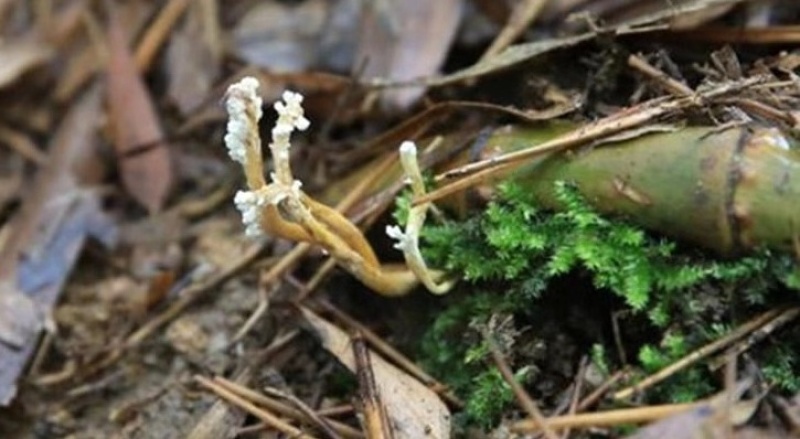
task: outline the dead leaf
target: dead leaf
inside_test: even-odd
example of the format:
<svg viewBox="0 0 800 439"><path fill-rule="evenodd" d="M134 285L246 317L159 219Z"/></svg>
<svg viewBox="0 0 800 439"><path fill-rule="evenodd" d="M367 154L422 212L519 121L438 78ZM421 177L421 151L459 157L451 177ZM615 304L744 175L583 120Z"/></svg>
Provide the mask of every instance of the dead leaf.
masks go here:
<svg viewBox="0 0 800 439"><path fill-rule="evenodd" d="M40 307L29 297L17 290L15 286L6 281L0 284L0 341L16 349L23 347L43 328L45 317Z"/></svg>
<svg viewBox="0 0 800 439"><path fill-rule="evenodd" d="M99 193L91 189L102 177L96 153L100 100L99 88L93 87L71 109L56 132L49 148L50 156L47 163L38 173L31 192L24 194L22 207L8 223L8 238L0 249L0 284L10 286L0 291L0 295L11 294L22 294L39 308L42 315L48 315L55 304L88 236L93 235L108 243L113 242L115 230L108 218L102 213ZM16 348L0 342L0 406L8 405L16 394L16 382L36 347L35 338L28 337ZM46 320L24 319L20 334L37 333ZM1 302L6 306L21 303L18 297L4 297ZM5 340L18 341L23 339L7 336Z"/></svg>
<svg viewBox="0 0 800 439"><path fill-rule="evenodd" d="M167 48L166 61L168 72L168 94L183 115L189 114L205 101L216 80L219 73L219 53L206 36L214 31L206 28L217 24L209 24L206 18L204 5L210 3L198 1L189 5L183 25L176 31L172 33L171 39Z"/></svg>
<svg viewBox="0 0 800 439"><path fill-rule="evenodd" d="M707 404L701 405L695 408L651 424L626 437L626 439L684 438L689 439L723 439L729 437L729 433L748 422L755 413L760 403L760 398L745 400L739 400L742 394L752 386L752 379L745 379L738 382L730 392L724 391L709 399ZM740 437L736 433L733 437Z"/></svg>
<svg viewBox="0 0 800 439"><path fill-rule="evenodd" d="M399 81L404 81L420 77L426 77L438 72L443 63L452 43L462 16L463 2L459 0L407 0L405 1L378 1L365 3L361 25L361 33L357 57L358 62L366 62L363 73L364 77L381 77ZM418 100L425 92L424 86L398 89L385 90L382 95L382 101L389 108L405 109Z"/></svg>
<svg viewBox="0 0 800 439"><path fill-rule="evenodd" d="M328 0L310 0L294 4L287 4L280 2L260 2L248 11L232 32L234 49L239 55L250 63L278 72L298 72L316 65L319 57L319 37L323 31L330 6Z"/></svg>
<svg viewBox="0 0 800 439"><path fill-rule="evenodd" d="M169 153L151 98L131 54L118 12L112 9L108 32L109 47L111 52L107 72L107 89L110 117L119 167L121 171L123 184L132 197L152 213L160 211L166 200L173 182L173 176Z"/></svg>
<svg viewBox="0 0 800 439"><path fill-rule="evenodd" d="M546 53L556 50L571 47L583 42L593 39L595 35L591 33L576 36L553 39L515 45L509 47L498 54L481 61L469 67L444 76L423 79L417 82L429 86L441 86L501 71L531 60ZM390 81L383 81L376 84L388 83Z"/></svg>
<svg viewBox="0 0 800 439"><path fill-rule="evenodd" d="M451 418L449 410L433 391L398 368L384 360L376 352L370 352L369 356L379 394L384 404L396 439L439 438L451 438ZM342 330L321 318L306 308L301 308L304 318L312 327L325 348L352 372L355 372L355 360L350 339Z"/></svg>
<svg viewBox="0 0 800 439"><path fill-rule="evenodd" d="M51 45L38 38L26 36L17 40L6 41L0 45L0 88L7 86L13 82L26 72L37 66L41 65L49 59L53 53L53 49Z"/></svg>

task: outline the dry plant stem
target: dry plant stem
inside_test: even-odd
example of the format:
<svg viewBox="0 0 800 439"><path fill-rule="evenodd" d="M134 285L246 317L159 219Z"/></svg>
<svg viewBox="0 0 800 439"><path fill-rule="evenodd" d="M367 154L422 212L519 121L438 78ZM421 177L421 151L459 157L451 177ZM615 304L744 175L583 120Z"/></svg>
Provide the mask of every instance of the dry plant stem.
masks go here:
<svg viewBox="0 0 800 439"><path fill-rule="evenodd" d="M261 405L278 414L287 417L308 422L313 420L309 419L306 414L278 400L268 397L242 385L221 377L215 377L213 382L239 396L252 402ZM326 424L339 435L348 439L359 439L363 438L363 434L359 431L348 425L331 419L323 419ZM316 416L323 416L319 413L315 413Z"/></svg>
<svg viewBox="0 0 800 439"><path fill-rule="evenodd" d="M353 413L355 408L350 404L341 404L343 405L334 406L332 407L322 408L318 411L318 415L330 417L348 415Z"/></svg>
<svg viewBox="0 0 800 439"><path fill-rule="evenodd" d="M679 371L684 369L741 339L774 319L784 311L781 309L773 309L745 323L724 337L702 347L670 365L662 369L633 386L628 387L613 394L613 399L618 400L626 399L666 379Z"/></svg>
<svg viewBox="0 0 800 439"><path fill-rule="evenodd" d="M356 373L359 385L359 396L367 439L392 439L393 435L384 405L383 405L375 382L375 378L369 357L369 352L362 335L357 332L351 337Z"/></svg>
<svg viewBox="0 0 800 439"><path fill-rule="evenodd" d="M794 116L788 111L779 110L764 103L750 98L734 97L730 97L732 98L720 100L720 104L729 104L743 109L750 113L757 114L767 119L771 119L785 123L793 127L796 123Z"/></svg>
<svg viewBox="0 0 800 439"><path fill-rule="evenodd" d="M751 28L711 26L704 26L699 29L681 31L675 34L683 39L693 40L713 43L728 44L754 44L758 45L771 44L797 44L800 40L800 26L794 25L787 25L783 26L772 26L761 28Z"/></svg>
<svg viewBox="0 0 800 439"><path fill-rule="evenodd" d="M552 417L548 418L548 427L555 429L570 428L574 429L579 428L614 426L629 424L635 424L655 421L696 408L706 406L708 403L686 403L684 404L675 404L626 409ZM540 431L540 425L536 420L527 419L511 424L511 431L518 433L532 433Z"/></svg>
<svg viewBox="0 0 800 439"><path fill-rule="evenodd" d="M770 406L777 412L778 416L786 425L788 433L788 437L800 437L800 413L797 412L796 404L791 401L779 396L771 395L769 399Z"/></svg>
<svg viewBox="0 0 800 439"><path fill-rule="evenodd" d="M285 255L274 265L269 270L260 281L262 291L266 291L266 288L275 283L282 274L289 269L304 256L311 247L309 243L300 243L293 248L290 252ZM261 318L268 308L268 299L266 306L258 306L238 331L233 339L234 342L239 340L245 336Z"/></svg>
<svg viewBox="0 0 800 439"><path fill-rule="evenodd" d="M444 399L453 406L461 408L465 404L454 395L448 391L447 387L428 374L404 355L382 339L368 328L324 299L313 302L317 305L324 311L332 315L337 321L351 330L359 333L369 342L370 346L387 359L407 373L426 385L432 389Z"/></svg>
<svg viewBox="0 0 800 439"><path fill-rule="evenodd" d="M250 315L246 321L232 338L229 345L232 345L239 342L252 328L269 309L269 292L265 284L258 287L259 291L258 303L255 310Z"/></svg>
<svg viewBox="0 0 800 439"><path fill-rule="evenodd" d="M578 372L575 379L574 388L571 398L568 413L570 415L576 414L581 395L583 391L583 385L585 376L589 362L588 357L584 356L581 360ZM571 434L571 429L565 429L561 434L561 439L568 439Z"/></svg>
<svg viewBox="0 0 800 439"><path fill-rule="evenodd" d="M37 148L34 142L27 136L21 132L13 129L4 124L0 126L0 141L11 148L22 157L34 163L38 166L44 166L48 161L48 155Z"/></svg>
<svg viewBox="0 0 800 439"><path fill-rule="evenodd" d="M148 71L156 55L170 35L172 30L182 16L188 6L192 2L189 0L171 0L162 9L152 24L147 30L143 36L140 43L136 49L135 56L136 64L142 72Z"/></svg>
<svg viewBox="0 0 800 439"><path fill-rule="evenodd" d="M65 362L63 367L58 371L36 377L31 380L32 384L36 386L43 387L62 384L71 379L75 376L78 370L78 364L74 359L70 359Z"/></svg>
<svg viewBox="0 0 800 439"><path fill-rule="evenodd" d="M679 97L689 97L693 95L694 91L685 84L669 76L669 75L653 66L638 55L630 55L628 58L628 65L642 74L658 83L667 91L673 95Z"/></svg>
<svg viewBox="0 0 800 439"><path fill-rule="evenodd" d="M736 379L738 367L737 355L730 353L726 354L727 360L724 375L724 390L720 396L722 400L719 409L720 412L717 418L724 432L721 437L729 438L733 438L734 425L733 424L732 412L733 406L736 401L741 395L737 395L737 386Z"/></svg>
<svg viewBox="0 0 800 439"><path fill-rule="evenodd" d="M509 16L509 21L497 36L491 45L481 57L481 62L499 53L506 48L522 35L532 22L536 19L548 0L525 0L516 4Z"/></svg>
<svg viewBox="0 0 800 439"><path fill-rule="evenodd" d="M559 437L551 427L533 399L517 381L508 363L505 359L492 335L488 331L483 334L491 353L494 362L506 383L510 386L519 404L533 421L535 421L547 439L558 439Z"/></svg>
<svg viewBox="0 0 800 439"><path fill-rule="evenodd" d="M275 388L268 387L264 388L264 392L272 396L286 400L307 419L317 426L320 430L333 439L340 439L340 435L334 431L327 421L320 416L306 404L301 400L293 395L281 391Z"/></svg>
<svg viewBox="0 0 800 439"><path fill-rule="evenodd" d="M302 303L327 277L333 270L336 266L336 261L332 258L328 258L312 277L300 290L296 300L298 303Z"/></svg>
<svg viewBox="0 0 800 439"><path fill-rule="evenodd" d="M689 97L667 99L659 98L622 111L593 123L589 124L557 138L532 147L493 158L472 163L444 173L436 177L437 181L457 178L436 190L414 200L414 205L437 200L477 184L495 175L505 173L523 164L525 160L545 154L561 151L601 139L644 124L655 119L687 109L705 104L709 100L764 83L767 78L760 76L755 76L744 80L727 82L696 93Z"/></svg>
<svg viewBox="0 0 800 439"><path fill-rule="evenodd" d="M47 358L53 343L55 336L52 332L46 331L43 336L42 341L40 342L32 361L27 375L29 380L33 379L34 380L40 376L43 365ZM0 247L2 244L0 241Z"/></svg>
<svg viewBox="0 0 800 439"><path fill-rule="evenodd" d="M623 369L616 372L607 379L598 387L592 392L580 401L576 409L576 412L581 412L593 406L618 382L622 380L626 376L628 371Z"/></svg>
<svg viewBox="0 0 800 439"><path fill-rule="evenodd" d="M246 411L266 423L271 427L293 438L312 439L315 438L294 426L286 422L265 409L258 407L222 386L213 381L201 376L195 376L194 379L202 386L234 405Z"/></svg>
<svg viewBox="0 0 800 439"><path fill-rule="evenodd" d="M724 354L710 361L708 367L712 370L717 370L727 363L730 355L738 356L745 352L751 347L765 338L781 327L795 319L800 315L800 307L793 307L786 310L747 336L737 343Z"/></svg>

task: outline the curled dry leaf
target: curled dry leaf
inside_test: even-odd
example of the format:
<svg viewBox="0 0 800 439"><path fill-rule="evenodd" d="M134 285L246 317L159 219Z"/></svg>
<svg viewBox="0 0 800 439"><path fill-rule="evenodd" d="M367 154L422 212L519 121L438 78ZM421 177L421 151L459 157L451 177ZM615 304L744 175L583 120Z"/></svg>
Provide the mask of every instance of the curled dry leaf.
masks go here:
<svg viewBox="0 0 800 439"><path fill-rule="evenodd" d="M370 363L373 369L375 380L381 400L385 406L396 439L437 438L451 438L450 412L435 392L393 365L384 360L376 353L370 352ZM301 308L304 318L311 326L326 349L351 371L355 372L355 361L350 337L337 327L305 308Z"/></svg>
<svg viewBox="0 0 800 439"><path fill-rule="evenodd" d="M108 75L107 88L110 117L119 166L124 186L133 198L152 213L161 210L172 186L173 178L169 152L150 96L130 51L120 17L114 12L110 21L108 35L110 49L111 53L107 70Z"/></svg>

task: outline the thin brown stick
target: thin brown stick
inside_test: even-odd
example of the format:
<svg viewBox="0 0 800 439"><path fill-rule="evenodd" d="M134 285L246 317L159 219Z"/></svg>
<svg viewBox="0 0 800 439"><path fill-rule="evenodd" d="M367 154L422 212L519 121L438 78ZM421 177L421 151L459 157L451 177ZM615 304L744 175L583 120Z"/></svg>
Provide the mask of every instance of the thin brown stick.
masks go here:
<svg viewBox="0 0 800 439"><path fill-rule="evenodd" d="M554 429L569 428L581 428L611 426L616 426L626 424L636 424L658 420L693 409L705 406L708 403L685 403L635 408L553 417L547 418L548 426ZM541 427L539 423L531 418L513 423L510 428L515 433L531 433L540 431Z"/></svg>
<svg viewBox="0 0 800 439"><path fill-rule="evenodd" d="M588 357L584 356L581 360L580 366L575 380L573 393L571 399L568 414L572 415L576 414L582 391L586 373L589 363ZM571 434L571 429L565 429L561 435L561 439L568 439Z"/></svg>
<svg viewBox="0 0 800 439"><path fill-rule="evenodd" d="M333 430L329 423L325 419L320 416L306 404L301 400L293 395L283 392L278 389L270 387L264 387L264 392L272 396L280 398L287 401L323 432L333 439L340 439L341 437L337 432Z"/></svg>
<svg viewBox="0 0 800 439"><path fill-rule="evenodd" d="M313 422L310 418L309 420L304 413L282 402L264 395L246 387L222 377L215 377L214 382L243 398L265 407L277 413L282 416ZM325 415L324 421L338 434L348 439L361 439L364 437L362 433L346 424L330 419ZM317 413L318 416L324 416L322 413Z"/></svg>
<svg viewBox="0 0 800 439"><path fill-rule="evenodd" d="M323 282L336 266L336 261L332 258L328 258L318 270L314 274L310 280L302 286L297 299L298 302L302 302Z"/></svg>
<svg viewBox="0 0 800 439"><path fill-rule="evenodd" d="M509 15L508 21L504 27L496 37L490 46L481 57L481 62L499 53L506 48L522 35L532 22L536 20L543 8L547 5L548 0L526 0L517 3Z"/></svg>
<svg viewBox="0 0 800 439"><path fill-rule="evenodd" d="M675 96L682 97L688 97L693 95L694 91L687 85L673 78L666 73L653 66L640 56L632 54L628 58L627 62L629 66L636 70L650 79L654 81L667 91Z"/></svg>
<svg viewBox="0 0 800 439"><path fill-rule="evenodd" d="M772 26L761 28L725 27L721 26L704 26L701 28L677 32L673 34L680 38L708 42L726 44L755 44L759 45L770 44L795 44L800 42L800 26L796 25L786 25L784 26Z"/></svg>
<svg viewBox="0 0 800 439"><path fill-rule="evenodd" d="M800 315L800 307L793 307L786 310L742 340L736 344L723 355L717 358L713 359L709 362L709 369L716 370L726 364L729 360L730 355L738 356L745 352L751 347L765 338L781 327L795 319Z"/></svg>
<svg viewBox="0 0 800 439"><path fill-rule="evenodd" d="M721 350L766 324L782 313L783 309L774 309L760 315L753 319L745 323L727 335L700 348L643 380L637 384L616 392L612 398L616 400L626 399L666 379L679 371L684 369L707 357L712 354Z"/></svg>
<svg viewBox="0 0 800 439"><path fill-rule="evenodd" d="M199 384L232 404L246 411L266 423L271 427L293 438L308 439L313 439L315 438L281 419L267 410L256 406L250 402L215 382L204 377L197 375L194 378Z"/></svg>
<svg viewBox="0 0 800 439"><path fill-rule="evenodd" d="M494 339L492 335L486 330L483 335L488 346L494 362L506 383L510 386L519 404L528 415L538 426L542 431L547 439L559 439L559 437L551 427L541 412L533 399L522 387L517 381L509 365Z"/></svg>
<svg viewBox="0 0 800 439"><path fill-rule="evenodd" d="M353 413L354 409L351 404L341 404L343 405L332 406L334 407L321 408L318 412L319 415L329 417L347 415Z"/></svg>
<svg viewBox="0 0 800 439"><path fill-rule="evenodd" d="M258 302L256 308L250 315L246 321L232 338L230 344L232 345L237 343L246 336L253 327L269 309L269 288L265 285L259 285L258 290Z"/></svg>
<svg viewBox="0 0 800 439"><path fill-rule="evenodd" d="M351 337L356 376L359 384L358 391L365 430L368 439L393 439L393 434L387 414L376 385L374 373L369 357L369 352L363 336L357 332Z"/></svg>
<svg viewBox="0 0 800 439"><path fill-rule="evenodd" d="M22 157L34 163L39 166L44 166L48 161L48 155L39 149L30 137L5 125L0 125L0 143L5 144L16 152Z"/></svg>
<svg viewBox="0 0 800 439"><path fill-rule="evenodd" d="M142 72L149 70L156 55L171 33L172 29L191 3L191 0L170 0L161 10L156 18L146 31L140 41L135 51L134 57L137 65Z"/></svg>
<svg viewBox="0 0 800 439"><path fill-rule="evenodd" d="M608 391L613 386L627 375L627 371L625 368L614 373L592 392L580 401L577 407L577 412L581 412L586 410L596 404Z"/></svg>

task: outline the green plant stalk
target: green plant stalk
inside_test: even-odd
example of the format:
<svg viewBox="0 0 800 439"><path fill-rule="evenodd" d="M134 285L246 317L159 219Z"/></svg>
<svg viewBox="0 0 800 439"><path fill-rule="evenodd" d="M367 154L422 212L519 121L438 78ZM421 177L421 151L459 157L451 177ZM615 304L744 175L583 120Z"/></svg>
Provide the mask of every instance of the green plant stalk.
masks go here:
<svg viewBox="0 0 800 439"><path fill-rule="evenodd" d="M601 213L623 216L645 228L728 255L763 247L783 251L793 251L800 231L800 151L790 148L789 141L776 130L762 127L739 127L724 129L694 126L667 133L648 134L634 139L538 158L512 175L533 192L543 205L556 209L561 208L553 190L555 180L572 182L589 204ZM529 146L530 128L498 129L489 139L487 143L505 152Z"/></svg>
<svg viewBox="0 0 800 439"><path fill-rule="evenodd" d="M554 191L554 182L561 180L573 183L590 205L601 213L624 217L641 227L730 256L763 247L781 251L796 251L800 228L800 151L790 147L793 141L774 129L761 126L724 127L688 127L669 132L650 133L633 138L538 157L506 177L516 179L535 193L544 206L557 210L561 208ZM485 154L500 154L531 147L549 140L574 127L569 123L557 122L538 127L506 126L482 135L481 144ZM403 179L399 164L376 185L376 192ZM444 135L444 150L468 144L460 134ZM358 177L356 173L341 184L329 189L327 198L335 198ZM454 168L454 163L466 161L466 152L441 169ZM468 145L469 153L474 154L475 148Z"/></svg>

